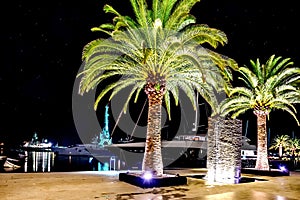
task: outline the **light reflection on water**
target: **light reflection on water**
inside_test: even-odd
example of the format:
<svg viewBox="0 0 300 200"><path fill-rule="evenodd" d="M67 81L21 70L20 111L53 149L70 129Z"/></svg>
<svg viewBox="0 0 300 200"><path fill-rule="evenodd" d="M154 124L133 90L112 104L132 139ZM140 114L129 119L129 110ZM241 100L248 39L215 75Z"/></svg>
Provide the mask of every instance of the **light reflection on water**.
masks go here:
<svg viewBox="0 0 300 200"><path fill-rule="evenodd" d="M25 151L25 157L24 168L24 172L50 172L54 166L54 160L55 156L54 152L50 152L44 151L45 152L29 151Z"/></svg>
<svg viewBox="0 0 300 200"><path fill-rule="evenodd" d="M110 170L108 166L109 166L109 160L107 161L101 162L91 156L63 155L58 155L51 151L24 151L24 155L20 162L16 162L15 164L21 166L21 168L17 168L13 169L7 168L1 171L8 172L44 172L77 171L106 171Z"/></svg>

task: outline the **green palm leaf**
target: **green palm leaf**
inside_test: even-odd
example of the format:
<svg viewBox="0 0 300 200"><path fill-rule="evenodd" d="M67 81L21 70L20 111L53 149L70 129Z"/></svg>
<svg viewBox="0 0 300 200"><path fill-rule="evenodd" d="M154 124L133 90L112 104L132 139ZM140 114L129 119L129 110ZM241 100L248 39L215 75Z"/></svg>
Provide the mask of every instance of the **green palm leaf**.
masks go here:
<svg viewBox="0 0 300 200"><path fill-rule="evenodd" d="M295 82L300 79L300 68L290 66L292 63L289 58L283 59L274 55L272 55L263 66L257 58L256 62L250 59L251 68L244 67L240 67L238 71L240 75L239 78L245 86L236 87L229 89L229 98L224 101L221 106L222 107L223 115L228 115L230 112L234 118L245 112L245 105L249 106L247 110L251 109L264 111L268 113L272 110L280 109L285 111L292 115L295 120L299 124L296 114L295 104L300 102L299 90L296 86ZM248 105L244 103L248 101Z"/></svg>

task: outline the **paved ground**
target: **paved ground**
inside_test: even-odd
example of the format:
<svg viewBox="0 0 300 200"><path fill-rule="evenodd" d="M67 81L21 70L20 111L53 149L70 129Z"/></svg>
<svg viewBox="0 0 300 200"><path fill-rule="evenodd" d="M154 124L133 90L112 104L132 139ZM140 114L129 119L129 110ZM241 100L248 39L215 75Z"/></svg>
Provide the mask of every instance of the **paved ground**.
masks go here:
<svg viewBox="0 0 300 200"><path fill-rule="evenodd" d="M256 176L248 174L242 174L242 177L254 177L268 180L263 181L226 185L207 185L204 180L195 178L188 178L188 184L180 186L155 188L144 189L118 180L118 176L119 172L101 172L90 171L86 172L59 172L37 173L0 173L0 199L5 200L84 200L96 199L105 200L109 200L116 199L121 200L125 199L130 200L132 199L145 200L151 199L156 200L181 199L196 200L274 200L300 200L300 172L291 172L291 176L272 177L260 176ZM186 175L198 175L205 174L205 169L193 170L171 170L165 172L167 173Z"/></svg>

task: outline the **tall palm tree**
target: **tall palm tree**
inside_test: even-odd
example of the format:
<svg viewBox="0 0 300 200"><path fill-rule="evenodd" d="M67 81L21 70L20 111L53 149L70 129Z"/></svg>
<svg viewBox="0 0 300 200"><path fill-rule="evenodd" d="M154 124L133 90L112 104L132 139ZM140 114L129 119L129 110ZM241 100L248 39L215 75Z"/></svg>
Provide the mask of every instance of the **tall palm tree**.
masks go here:
<svg viewBox="0 0 300 200"><path fill-rule="evenodd" d="M251 67L244 66L239 68L240 79L244 85L230 89L229 97L222 102L221 109L222 116L223 115L231 114L231 118L235 118L246 111L251 109L257 118L257 154L256 169L265 170L269 170L267 146L267 131L266 127L267 117L272 110L277 109L286 111L293 116L299 126L299 122L296 117L296 110L293 104L300 103L300 93L294 83L300 79L300 68L293 67L293 62L290 61L290 58L275 57L273 54L266 62L265 64L260 64L259 58L256 61L250 60Z"/></svg>
<svg viewBox="0 0 300 200"><path fill-rule="evenodd" d="M170 0L152 0L152 10L148 9L147 0L130 0L136 19L127 16L123 16L109 5L104 5L104 10L115 15L114 19L112 24L103 24L98 27L92 28L93 31L100 31L111 35L110 39L97 39L84 46L82 58L85 64L84 71L78 75L81 76L80 93L85 93L101 84L105 80L114 80L101 91L95 102L95 110L99 102L104 96L110 93L109 101L120 91L129 87L131 90L125 103L123 111L126 112L127 106L132 97L137 100L142 89L147 94L148 102L148 118L146 142L142 171L153 171L159 176L163 174L163 167L161 151L161 110L163 98L170 118L171 95L176 105L179 101L179 90L183 91L189 98L195 109L195 90L209 103L213 110L217 108L217 100L213 90L220 89L231 77L228 67L237 68L236 62L232 59L200 46L204 42L216 48L219 44L223 45L227 43L227 37L222 31L203 25L196 24L196 19L189 13L191 9L199 0ZM114 78L118 76L117 82Z"/></svg>
<svg viewBox="0 0 300 200"><path fill-rule="evenodd" d="M283 150L283 148L286 148L288 146L290 138L288 135L277 135L273 140L273 141L269 149L278 149L279 151L279 158L283 157L282 156Z"/></svg>

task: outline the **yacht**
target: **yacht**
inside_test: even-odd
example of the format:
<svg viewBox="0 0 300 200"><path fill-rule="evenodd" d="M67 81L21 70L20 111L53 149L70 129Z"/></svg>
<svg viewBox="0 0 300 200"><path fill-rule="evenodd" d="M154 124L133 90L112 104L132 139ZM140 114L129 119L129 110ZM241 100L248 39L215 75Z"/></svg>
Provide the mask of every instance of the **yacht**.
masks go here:
<svg viewBox="0 0 300 200"><path fill-rule="evenodd" d="M53 152L57 155L66 156L66 155L71 156L86 156L103 157L107 157L114 156L114 154L106 148L100 147L99 145L95 144L77 144L66 147L62 146L54 146L51 148Z"/></svg>
<svg viewBox="0 0 300 200"><path fill-rule="evenodd" d="M24 141L24 144L23 142L22 148L28 150L28 149L37 150L42 150L40 151L47 150L45 151L50 150L51 150L52 145L53 146L51 142L50 142L46 139L42 139L42 141L39 141L38 138L37 133L34 133L33 137L32 137L31 141Z"/></svg>
<svg viewBox="0 0 300 200"><path fill-rule="evenodd" d="M51 147L52 150L55 154L60 155L67 155L84 156L90 156L91 154L83 144L75 144L77 145L72 145L67 147L65 146L57 146Z"/></svg>

